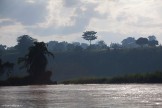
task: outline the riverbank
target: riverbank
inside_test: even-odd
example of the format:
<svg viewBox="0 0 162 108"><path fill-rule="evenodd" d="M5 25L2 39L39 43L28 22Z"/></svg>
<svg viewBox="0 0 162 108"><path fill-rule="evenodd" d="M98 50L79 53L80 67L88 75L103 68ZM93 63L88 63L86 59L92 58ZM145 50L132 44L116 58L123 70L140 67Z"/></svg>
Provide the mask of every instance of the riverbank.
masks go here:
<svg viewBox="0 0 162 108"><path fill-rule="evenodd" d="M151 73L144 73L132 74L120 76L105 78L96 78L98 77L85 78L73 79L60 82L48 80L47 82L47 80L43 80L38 82L33 82L28 78L30 77L20 78L11 78L6 81L0 81L0 86L18 86L35 85L47 85L64 84L126 84L137 83L141 84L146 83L162 83L162 72L153 72Z"/></svg>
<svg viewBox="0 0 162 108"><path fill-rule="evenodd" d="M142 73L125 75L121 76L106 78L99 78L95 77L91 78L82 78L78 79L68 80L61 82L61 84L115 84L130 83L162 83L162 72L154 72L152 73Z"/></svg>
<svg viewBox="0 0 162 108"><path fill-rule="evenodd" d="M20 86L35 85L53 85L57 84L57 81L53 81L49 80L45 79L47 80L39 80L41 79L35 80L31 80L31 78L29 77L20 78L18 77L12 77L14 78L9 78L9 79L4 81L0 81L0 86Z"/></svg>

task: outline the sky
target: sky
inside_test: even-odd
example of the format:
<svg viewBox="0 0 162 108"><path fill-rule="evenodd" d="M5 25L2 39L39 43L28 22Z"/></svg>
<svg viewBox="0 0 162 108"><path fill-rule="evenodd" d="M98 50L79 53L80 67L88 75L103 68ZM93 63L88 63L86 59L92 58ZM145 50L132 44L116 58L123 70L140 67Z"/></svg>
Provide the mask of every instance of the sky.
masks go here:
<svg viewBox="0 0 162 108"><path fill-rule="evenodd" d="M88 31L96 31L98 38L95 42L100 40L104 40L108 45L112 42L116 42L120 43L124 39L128 37L134 37L136 40L140 37L147 37L154 34L161 44L162 42L162 0L0 0L0 44L9 46L13 46L17 44L16 39L18 37L25 34L44 42L53 41L82 42L87 42L82 37L83 32Z"/></svg>

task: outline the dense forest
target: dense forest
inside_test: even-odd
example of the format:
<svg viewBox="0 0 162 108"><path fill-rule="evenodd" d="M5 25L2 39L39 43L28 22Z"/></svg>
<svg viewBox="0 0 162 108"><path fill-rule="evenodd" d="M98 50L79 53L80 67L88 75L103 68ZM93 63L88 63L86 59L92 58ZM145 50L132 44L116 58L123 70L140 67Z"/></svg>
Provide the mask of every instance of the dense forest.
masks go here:
<svg viewBox="0 0 162 108"><path fill-rule="evenodd" d="M148 72L162 71L162 46L158 42L155 36L148 36L148 38L142 37L136 39L132 37L125 38L121 43L112 43L108 46L103 40L99 40L97 43L93 44L90 42L98 38L95 35L97 32L88 31L90 32L84 32L82 39L88 40L90 44L84 43L75 42L71 43L65 42L51 41L46 43L42 42L37 42L37 40L27 35L24 35L17 38L17 45L10 47L4 45L0 45L0 80L2 81L8 79L12 81L16 78L20 78L33 79L35 83L43 80L39 77L35 79L35 75L36 76L45 76L44 80L46 80L50 77L52 81L62 81L66 80L73 79L88 77L96 77L100 78L105 77L114 77L129 74ZM33 53L37 55L33 56ZM33 63L33 57L35 61ZM23 68L23 63L25 68ZM30 61L30 57L32 58Z"/></svg>

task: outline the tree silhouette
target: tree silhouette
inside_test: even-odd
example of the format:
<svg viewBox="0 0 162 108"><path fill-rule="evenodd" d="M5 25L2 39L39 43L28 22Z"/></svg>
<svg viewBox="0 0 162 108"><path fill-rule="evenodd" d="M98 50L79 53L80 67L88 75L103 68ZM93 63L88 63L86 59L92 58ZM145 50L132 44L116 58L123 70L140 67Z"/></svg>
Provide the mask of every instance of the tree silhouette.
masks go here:
<svg viewBox="0 0 162 108"><path fill-rule="evenodd" d="M156 40L156 37L153 35L149 36L148 37L149 40L148 41Z"/></svg>
<svg viewBox="0 0 162 108"><path fill-rule="evenodd" d="M146 38L141 37L135 41L137 42L136 43L142 47L147 44L148 44L148 39Z"/></svg>
<svg viewBox="0 0 162 108"><path fill-rule="evenodd" d="M29 50L28 54L24 55L26 56L18 59L18 63L24 63L24 65L20 68L27 68L27 73L28 71L29 75L33 81L37 82L41 81L42 76L46 75L45 74L46 68L48 62L46 56L47 55L49 55L53 57L55 56L50 52L48 51L45 43L43 42L34 42L34 45L29 48ZM47 74L49 74L48 72Z"/></svg>
<svg viewBox="0 0 162 108"><path fill-rule="evenodd" d="M4 51L5 50L7 46L5 45L0 44L0 51Z"/></svg>
<svg viewBox="0 0 162 108"><path fill-rule="evenodd" d="M23 35L17 38L17 40L18 44L15 46L17 50L18 49L21 53L25 53L28 49L29 47L33 45L33 43L37 41L37 40L33 38L28 35Z"/></svg>
<svg viewBox="0 0 162 108"><path fill-rule="evenodd" d="M148 36L149 41L148 39L148 45L152 47L156 47L154 46L158 45L158 41L157 41L155 36L153 34L152 36Z"/></svg>
<svg viewBox="0 0 162 108"><path fill-rule="evenodd" d="M122 47L122 45L118 43L111 43L110 46L110 48L117 49L123 48Z"/></svg>
<svg viewBox="0 0 162 108"><path fill-rule="evenodd" d="M106 43L102 40L101 40L97 42L97 47L101 49L106 49L107 47Z"/></svg>
<svg viewBox="0 0 162 108"><path fill-rule="evenodd" d="M127 38L122 40L122 42L121 42L123 47L126 48L131 48L136 47L136 41L134 37L127 37Z"/></svg>
<svg viewBox="0 0 162 108"><path fill-rule="evenodd" d="M96 33L98 32L92 31L87 31L82 33L84 34L82 35L83 37L82 38L89 41L90 43L90 47L91 45L91 41L97 39Z"/></svg>
<svg viewBox="0 0 162 108"><path fill-rule="evenodd" d="M158 45L158 41L156 40L151 40L153 41L148 41L148 45L152 47L156 47L154 46Z"/></svg>
<svg viewBox="0 0 162 108"><path fill-rule="evenodd" d="M14 65L13 63L8 62L2 63L2 60L0 58L0 75L3 75L6 71L8 76L8 78L11 74L11 70L13 69Z"/></svg>

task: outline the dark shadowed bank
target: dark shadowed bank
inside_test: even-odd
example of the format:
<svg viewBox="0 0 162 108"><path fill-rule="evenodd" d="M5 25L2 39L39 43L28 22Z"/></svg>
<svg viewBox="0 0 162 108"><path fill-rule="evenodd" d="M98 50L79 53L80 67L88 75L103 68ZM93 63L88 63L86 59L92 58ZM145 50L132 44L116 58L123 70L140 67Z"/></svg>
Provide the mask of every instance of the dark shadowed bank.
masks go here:
<svg viewBox="0 0 162 108"><path fill-rule="evenodd" d="M138 73L151 72L161 71L162 69L162 47L157 47L159 48L145 48L125 49L117 49L111 50L111 49L99 51L91 48L91 50L85 51L87 50L81 51L75 51L69 52L55 53L55 63L54 65L55 67L53 71L54 72L53 79L57 80L58 81L62 81L72 79L76 79L86 77L112 77L126 75Z"/></svg>
<svg viewBox="0 0 162 108"><path fill-rule="evenodd" d="M50 77L52 73L53 72L47 71L46 73L39 76L40 77L35 77L34 80L31 76L21 77L12 77L7 80L3 81L0 81L0 86L17 86L32 85L46 85L57 84L57 82L56 81L52 81L51 82Z"/></svg>
<svg viewBox="0 0 162 108"><path fill-rule="evenodd" d="M122 76L106 78L94 77L74 79L64 81L57 83L60 84L115 84L132 83L141 83L139 84L146 83L162 83L162 72L155 72L151 73L144 73L138 74L140 73L134 74L124 75ZM15 86L32 85L49 85L58 84L56 83L58 82L49 80L49 75L47 74L41 77L40 76L41 80L40 82L35 82L34 84L30 77L18 78L14 77L16 78L11 78L6 81L0 81L0 86ZM38 78L37 80L39 80Z"/></svg>
<svg viewBox="0 0 162 108"><path fill-rule="evenodd" d="M133 74L120 76L116 77L106 78L99 78L95 77L91 78L84 78L69 80L61 82L61 84L114 84L129 83L162 83L162 72L155 72L153 73L149 73Z"/></svg>

